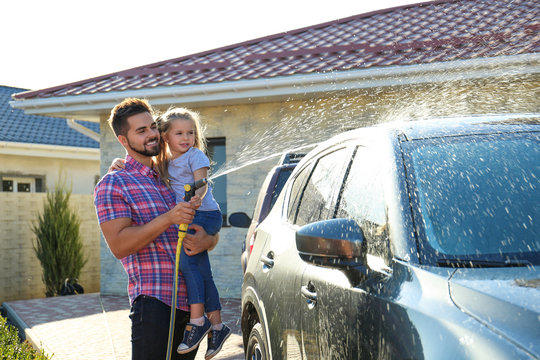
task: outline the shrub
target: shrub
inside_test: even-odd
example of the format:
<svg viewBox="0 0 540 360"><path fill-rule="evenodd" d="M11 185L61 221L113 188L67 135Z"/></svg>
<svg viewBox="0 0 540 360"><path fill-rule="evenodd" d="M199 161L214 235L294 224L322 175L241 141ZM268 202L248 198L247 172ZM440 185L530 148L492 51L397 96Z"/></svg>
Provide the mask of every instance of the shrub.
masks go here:
<svg viewBox="0 0 540 360"><path fill-rule="evenodd" d="M65 190L65 183L56 184L54 192L48 192L44 204L43 213L39 214L37 221L33 223L32 230L36 237L34 248L35 253L41 264L43 271L43 279L46 289L45 295L49 297L61 295L63 288L67 283L66 278L70 282L76 282L84 265L87 261L83 254L83 245L80 234L80 220L76 213L70 209L69 202L71 190Z"/></svg>
<svg viewBox="0 0 540 360"><path fill-rule="evenodd" d="M29 343L25 341L21 342L17 330L14 326L9 325L4 317L0 316L0 359L21 360L47 360L51 358L40 353L34 349L32 347Z"/></svg>

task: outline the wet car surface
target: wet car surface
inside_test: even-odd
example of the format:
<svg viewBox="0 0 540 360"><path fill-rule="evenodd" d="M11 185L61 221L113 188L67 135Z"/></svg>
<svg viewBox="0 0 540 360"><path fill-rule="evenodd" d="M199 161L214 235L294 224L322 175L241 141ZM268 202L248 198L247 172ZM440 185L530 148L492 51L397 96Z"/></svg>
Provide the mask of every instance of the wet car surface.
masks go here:
<svg viewBox="0 0 540 360"><path fill-rule="evenodd" d="M540 120L537 115L520 114L407 122L354 130L331 139L312 151L298 164L269 215L255 230L256 239L244 277L242 292L242 328L247 358L394 359L527 359L540 357L540 165Z"/></svg>

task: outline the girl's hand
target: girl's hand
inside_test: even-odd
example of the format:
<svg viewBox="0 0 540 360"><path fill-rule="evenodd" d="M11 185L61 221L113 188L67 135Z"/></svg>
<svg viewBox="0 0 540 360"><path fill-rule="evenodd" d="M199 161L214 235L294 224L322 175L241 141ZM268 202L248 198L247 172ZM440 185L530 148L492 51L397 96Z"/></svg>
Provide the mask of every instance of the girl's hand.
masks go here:
<svg viewBox="0 0 540 360"><path fill-rule="evenodd" d="M108 172L116 171L117 170L121 170L125 168L125 159L119 158L115 158L112 162L111 166L109 167Z"/></svg>
<svg viewBox="0 0 540 360"><path fill-rule="evenodd" d="M190 200L190 204L192 205L194 209L198 209L201 205L202 204L202 200L198 195L194 195Z"/></svg>

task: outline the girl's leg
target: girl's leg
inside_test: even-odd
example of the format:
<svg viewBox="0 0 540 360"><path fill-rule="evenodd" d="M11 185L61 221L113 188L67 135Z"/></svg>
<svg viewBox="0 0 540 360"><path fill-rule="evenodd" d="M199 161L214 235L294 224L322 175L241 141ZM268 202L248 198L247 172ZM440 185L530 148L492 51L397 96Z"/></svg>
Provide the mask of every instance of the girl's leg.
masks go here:
<svg viewBox="0 0 540 360"><path fill-rule="evenodd" d="M205 301L204 279L199 270L198 259L201 254L191 256L187 256L182 245L180 257L179 268L185 281L189 304L203 304Z"/></svg>
<svg viewBox="0 0 540 360"><path fill-rule="evenodd" d="M197 266L198 256L201 255L187 256L182 246L180 257L180 269L185 280L186 284L191 313L189 322L186 326L181 344L178 346L177 351L180 354L188 353L195 349L211 329L211 324L209 320L204 317L204 291L203 280Z"/></svg>
<svg viewBox="0 0 540 360"><path fill-rule="evenodd" d="M190 322L196 325L200 326L204 324L204 304L202 303L198 303L194 304L190 304Z"/></svg>
<svg viewBox="0 0 540 360"><path fill-rule="evenodd" d="M222 325L221 310L216 310L214 311L208 312L207 315L212 325Z"/></svg>
<svg viewBox="0 0 540 360"><path fill-rule="evenodd" d="M204 282L205 296L205 308L208 317L214 329L218 325L217 331L221 328L222 321L221 314L221 307L218 290L213 279L209 258L207 252L202 252L198 261L198 269Z"/></svg>

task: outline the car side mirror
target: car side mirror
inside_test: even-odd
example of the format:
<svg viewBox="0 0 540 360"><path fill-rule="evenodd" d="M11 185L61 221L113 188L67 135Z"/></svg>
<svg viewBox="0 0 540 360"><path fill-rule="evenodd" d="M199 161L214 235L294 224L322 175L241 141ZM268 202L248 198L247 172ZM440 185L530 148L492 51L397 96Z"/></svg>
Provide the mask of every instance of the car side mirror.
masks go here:
<svg viewBox="0 0 540 360"><path fill-rule="evenodd" d="M357 264L362 260L364 256L365 238L362 230L354 220L341 218L321 221L306 225L297 230L296 235L296 246L301 258L305 261L321 265L339 265L346 266Z"/></svg>
<svg viewBox="0 0 540 360"><path fill-rule="evenodd" d="M249 228L251 224L252 220L251 219L246 213L242 212L236 212L229 215L229 223L231 226L243 228Z"/></svg>

